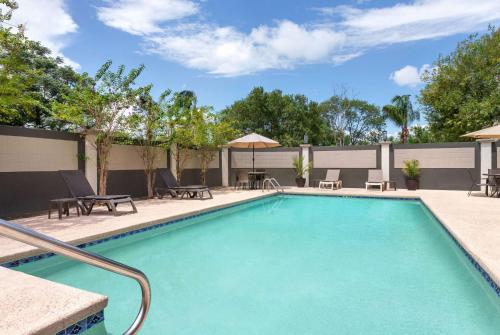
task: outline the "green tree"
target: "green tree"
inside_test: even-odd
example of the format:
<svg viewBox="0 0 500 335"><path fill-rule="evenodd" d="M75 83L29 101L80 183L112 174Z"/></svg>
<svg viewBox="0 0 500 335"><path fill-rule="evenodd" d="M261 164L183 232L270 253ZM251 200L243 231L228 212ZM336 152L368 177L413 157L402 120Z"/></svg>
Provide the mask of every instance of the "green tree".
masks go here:
<svg viewBox="0 0 500 335"><path fill-rule="evenodd" d="M23 121L23 116L31 115L39 102L32 95L30 88L36 81L39 73L28 67L23 60L23 52L27 44L32 43L25 38L22 26L17 27L13 27L6 21L10 20L13 11L18 7L16 1L0 0L0 5L4 6L0 11L0 124L16 124ZM13 28L17 28L17 33L12 33Z"/></svg>
<svg viewBox="0 0 500 335"><path fill-rule="evenodd" d="M436 142L436 141L433 134L430 130L428 126L423 126L418 125L411 127L409 134L408 142L411 143L429 143Z"/></svg>
<svg viewBox="0 0 500 335"><path fill-rule="evenodd" d="M462 141L467 139L459 137L465 133L490 126L500 121L500 30L490 27L489 32L480 37L473 35L464 41L458 44L456 50L449 55L440 57L434 64L434 70L425 74L423 78L426 84L419 97L419 102L423 105L430 130L436 139L440 141Z"/></svg>
<svg viewBox="0 0 500 335"><path fill-rule="evenodd" d="M217 120L217 116L211 112L211 108L206 107L195 108L193 115L194 115L193 122L194 130L193 145L200 162L200 176L201 182L204 186L206 183L206 176L209 163L216 158L216 155L221 146L225 144L239 135L238 131L234 129L230 123L226 121Z"/></svg>
<svg viewBox="0 0 500 335"><path fill-rule="evenodd" d="M338 145L352 145L374 143L379 142L382 138L383 131L385 126L385 119L379 107L362 100L349 98L345 89L344 89L319 105L325 119L329 126L331 134L331 144Z"/></svg>
<svg viewBox="0 0 500 335"><path fill-rule="evenodd" d="M147 194L149 198L154 198L154 187L156 179L156 170L158 155L158 149L168 127L167 122L167 111L165 110L163 102L170 95L171 91L167 90L162 93L157 101L152 97L151 93L152 85L148 85L142 89L137 99L134 113L130 115L129 121L130 125L129 130L132 136L140 146L139 153L143 163L146 180Z"/></svg>
<svg viewBox="0 0 500 335"><path fill-rule="evenodd" d="M0 7L0 23L2 23L11 19L13 11L17 9L18 5L16 1L10 0L0 0L0 5L3 5L4 8Z"/></svg>
<svg viewBox="0 0 500 335"><path fill-rule="evenodd" d="M195 113L197 109L196 105L197 99L193 91L182 91L180 92L176 92L170 100L166 103L168 131L167 139L169 144L174 146L174 148L171 152L177 165L176 168L176 179L180 182L185 165L191 156L194 145L194 136L195 132L194 125Z"/></svg>
<svg viewBox="0 0 500 335"><path fill-rule="evenodd" d="M401 131L400 135L402 143L407 143L408 141L409 132L408 128L411 123L420 117L418 110L414 110L411 102L410 95L395 95L391 100L392 104L384 106L383 110L387 117L397 125L401 127Z"/></svg>
<svg viewBox="0 0 500 335"><path fill-rule="evenodd" d="M310 143L315 144L325 143L327 136L327 127L317 103L310 101L303 95L285 95L279 90L274 90L266 93L262 87L254 87L247 97L234 103L220 112L220 119L232 123L236 129L242 133L256 132L260 134L278 140L283 146L295 146L302 143L305 134L308 135Z"/></svg>
<svg viewBox="0 0 500 335"><path fill-rule="evenodd" d="M38 42L30 40L25 36L23 26L13 27L7 22L10 18L13 10L17 8L16 1L0 0L7 10L0 11L0 62L0 123L11 125L61 129L66 125L51 119L50 105L55 101L61 101L63 95L74 86L79 76L71 67L63 65L63 59L51 57L50 49L43 46Z"/></svg>
<svg viewBox="0 0 500 335"><path fill-rule="evenodd" d="M109 157L111 147L116 136L127 129L131 109L135 104L142 89L133 88L134 82L143 70L144 66L133 69L126 75L124 65L119 66L116 72L111 71L112 61L107 61L97 72L95 76L91 77L84 72L74 88L65 94L62 102L53 102L54 118L71 123L73 127L80 127L84 129L91 129L96 132L96 147L98 155L99 195L106 195Z"/></svg>

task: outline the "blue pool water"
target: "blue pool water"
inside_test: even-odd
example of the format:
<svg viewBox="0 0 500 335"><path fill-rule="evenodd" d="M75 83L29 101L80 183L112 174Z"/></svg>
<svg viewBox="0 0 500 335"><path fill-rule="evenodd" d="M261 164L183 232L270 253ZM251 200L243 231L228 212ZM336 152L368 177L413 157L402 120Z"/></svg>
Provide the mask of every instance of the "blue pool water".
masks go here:
<svg viewBox="0 0 500 335"><path fill-rule="evenodd" d="M162 228L105 243L88 249L143 270L151 281L153 293L152 308L142 334L213 335L282 334L500 334L500 299L441 227L419 201L284 195L269 198L194 218ZM22 271L69 285L100 293L109 297L109 305L105 312L105 331L119 335L135 317L139 304L140 290L135 282L107 272L57 257L20 266Z"/></svg>

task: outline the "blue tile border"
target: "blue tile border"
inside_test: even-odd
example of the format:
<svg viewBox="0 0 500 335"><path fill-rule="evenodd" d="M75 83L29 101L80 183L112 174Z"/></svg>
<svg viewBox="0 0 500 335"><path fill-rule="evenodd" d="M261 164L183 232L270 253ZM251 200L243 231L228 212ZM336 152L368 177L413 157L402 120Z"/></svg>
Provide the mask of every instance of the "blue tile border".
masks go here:
<svg viewBox="0 0 500 335"><path fill-rule="evenodd" d="M358 195L336 194L319 194L297 193L286 193L286 192L282 194L288 196L301 196L322 197L326 197L349 198L371 199L392 200L398 200L413 201L418 200L416 201L421 201L419 197L400 197L386 196L388 197L373 195L375 196L369 195Z"/></svg>
<svg viewBox="0 0 500 335"><path fill-rule="evenodd" d="M104 321L104 311L100 311L81 320L76 323L71 325L65 329L58 332L56 335L66 335L81 334L90 329L96 325Z"/></svg>
<svg viewBox="0 0 500 335"><path fill-rule="evenodd" d="M319 194L289 193L276 193L255 199L250 199L242 202L215 209L205 211L180 218L138 229L115 235L105 238L77 245L77 247L84 248L92 246L144 232L156 229L180 222L190 219L215 213L227 209L246 205L255 201L272 198L278 196L305 196L328 197L351 198L373 199L392 200L419 201L440 225L462 251L472 264L479 272L489 285L494 291L499 298L500 296L500 287L480 265L455 238L448 230L445 226L422 200L418 197L392 197L356 195L330 194ZM4 263L0 265L9 268L14 268L23 264L29 263L54 256L54 253L46 253Z"/></svg>

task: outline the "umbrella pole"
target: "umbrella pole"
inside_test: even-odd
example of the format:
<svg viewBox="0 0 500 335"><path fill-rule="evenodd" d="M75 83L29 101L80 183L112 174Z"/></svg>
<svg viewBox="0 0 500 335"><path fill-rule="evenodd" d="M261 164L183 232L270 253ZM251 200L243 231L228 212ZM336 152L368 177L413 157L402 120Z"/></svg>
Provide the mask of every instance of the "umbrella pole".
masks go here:
<svg viewBox="0 0 500 335"><path fill-rule="evenodd" d="M252 146L252 150L253 148L252 153L253 153L252 158L252 172L255 172L255 165L254 167L255 159L255 148L253 143Z"/></svg>

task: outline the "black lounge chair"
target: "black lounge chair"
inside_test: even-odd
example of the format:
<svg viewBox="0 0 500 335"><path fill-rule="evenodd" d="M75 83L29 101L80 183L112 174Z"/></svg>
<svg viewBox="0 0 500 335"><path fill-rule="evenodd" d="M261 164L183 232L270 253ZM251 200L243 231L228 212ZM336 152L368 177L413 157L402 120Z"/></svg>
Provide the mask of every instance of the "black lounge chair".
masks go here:
<svg viewBox="0 0 500 335"><path fill-rule="evenodd" d="M79 170L67 170L63 171L59 171L64 181L65 182L72 197L76 198L79 206L84 214L89 215L96 203L104 203L107 207L115 216L118 215L116 208L118 204L125 203L130 203L134 213L138 213L136 207L130 195L96 195L94 191L83 173Z"/></svg>
<svg viewBox="0 0 500 335"><path fill-rule="evenodd" d="M208 193L209 199L213 199L212 193L208 187L203 185L193 185L183 186L179 185L177 181L170 170L171 169L158 169L158 172L164 184L164 187L156 187L155 192L158 198L161 199L166 195L170 195L173 198L184 199L186 196L190 199L207 199L203 196Z"/></svg>

